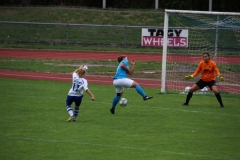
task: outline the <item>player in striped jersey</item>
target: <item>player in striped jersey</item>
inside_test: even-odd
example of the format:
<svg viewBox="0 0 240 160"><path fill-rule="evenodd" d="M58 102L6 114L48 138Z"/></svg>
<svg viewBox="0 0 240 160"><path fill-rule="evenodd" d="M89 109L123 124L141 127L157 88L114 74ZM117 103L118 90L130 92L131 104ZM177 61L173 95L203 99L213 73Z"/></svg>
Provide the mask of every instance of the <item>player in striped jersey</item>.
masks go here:
<svg viewBox="0 0 240 160"><path fill-rule="evenodd" d="M95 100L94 96L88 88L88 83L86 79L84 77L86 72L88 68L86 65L82 65L72 73L72 86L70 90L69 91L66 102L66 109L70 116L67 120L67 122L76 121L76 119L79 113L79 108L83 98L84 90L90 96L93 101ZM75 105L75 109L73 112L71 105L74 101Z"/></svg>

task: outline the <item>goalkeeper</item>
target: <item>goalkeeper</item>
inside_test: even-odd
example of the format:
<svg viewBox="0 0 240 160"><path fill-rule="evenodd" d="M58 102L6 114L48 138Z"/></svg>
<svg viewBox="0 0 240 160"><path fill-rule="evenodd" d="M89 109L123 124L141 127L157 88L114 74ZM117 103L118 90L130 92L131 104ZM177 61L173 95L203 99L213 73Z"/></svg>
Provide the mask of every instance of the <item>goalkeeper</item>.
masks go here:
<svg viewBox="0 0 240 160"><path fill-rule="evenodd" d="M210 57L209 53L203 53L203 60L199 63L197 68L195 72L191 75L189 75L185 76L185 79L190 79L196 76L201 72L202 74L200 80L193 85L189 91L187 96L186 98L186 102L182 104L184 105L188 105L190 100L192 96L194 91L204 88L206 86L208 86L214 93L217 99L220 104L221 108L225 107L224 106L222 102L222 100L217 88L215 80L215 73L217 74L217 78L221 81L225 80L224 79L220 74L215 62L211 60L210 61Z"/></svg>

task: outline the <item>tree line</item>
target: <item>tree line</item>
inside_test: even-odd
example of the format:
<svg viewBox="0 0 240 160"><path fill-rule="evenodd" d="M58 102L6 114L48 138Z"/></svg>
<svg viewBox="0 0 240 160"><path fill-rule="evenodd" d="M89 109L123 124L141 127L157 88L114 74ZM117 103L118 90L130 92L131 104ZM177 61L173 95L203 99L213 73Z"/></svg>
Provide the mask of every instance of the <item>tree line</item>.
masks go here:
<svg viewBox="0 0 240 160"><path fill-rule="evenodd" d="M103 0L1 0L0 3L1 6L7 5L16 6L47 6L51 5L58 6L66 6L85 7L102 8L103 4ZM209 7L209 0L159 0L159 7L157 8L164 9L168 9L189 10L193 10L208 11ZM155 0L106 0L106 8L131 9L154 9L155 7ZM240 0L212 0L212 11L229 12L239 12L240 10Z"/></svg>

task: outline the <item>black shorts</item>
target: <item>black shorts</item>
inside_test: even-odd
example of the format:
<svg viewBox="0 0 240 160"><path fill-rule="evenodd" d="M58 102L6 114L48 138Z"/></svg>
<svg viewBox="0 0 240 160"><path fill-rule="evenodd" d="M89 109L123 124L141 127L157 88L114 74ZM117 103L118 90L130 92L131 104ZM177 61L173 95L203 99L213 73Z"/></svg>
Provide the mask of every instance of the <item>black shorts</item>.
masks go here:
<svg viewBox="0 0 240 160"><path fill-rule="evenodd" d="M207 86L208 86L211 90L212 86L216 85L216 84L215 80L208 82L206 82L200 79L199 81L195 83L197 86L201 89Z"/></svg>
<svg viewBox="0 0 240 160"><path fill-rule="evenodd" d="M83 95L81 96L69 96L68 94L67 98L66 103L67 106L71 106L71 105L74 101L75 105L76 106L80 106L80 105L82 101Z"/></svg>

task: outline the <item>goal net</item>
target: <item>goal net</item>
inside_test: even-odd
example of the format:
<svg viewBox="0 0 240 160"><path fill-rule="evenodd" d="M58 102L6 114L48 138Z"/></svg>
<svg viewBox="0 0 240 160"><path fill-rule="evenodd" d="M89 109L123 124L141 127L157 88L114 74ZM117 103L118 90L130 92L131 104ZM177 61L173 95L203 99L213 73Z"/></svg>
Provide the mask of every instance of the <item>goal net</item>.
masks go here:
<svg viewBox="0 0 240 160"><path fill-rule="evenodd" d="M187 86L191 86L200 79L201 73L196 77L190 80L185 80L184 76L189 75L194 73L198 64L202 59L202 53L207 52L210 54L212 60L216 62L221 74L224 78L224 82L221 82L216 79L217 85L220 92L233 93L240 94L240 13L224 12L191 11L175 10L165 10L164 27L163 47L161 92L172 92L179 93L184 92L184 90Z"/></svg>

